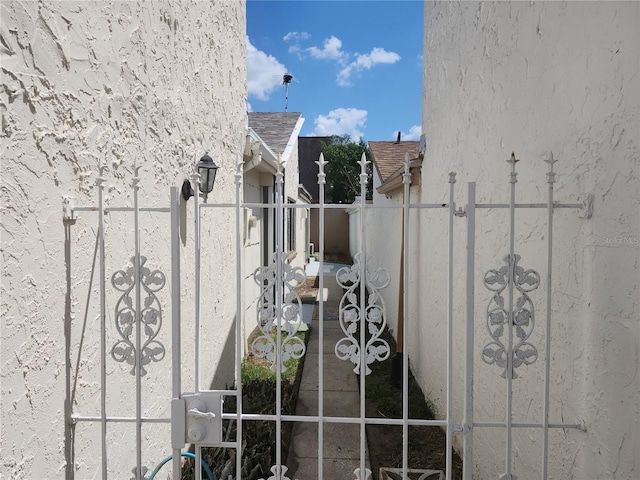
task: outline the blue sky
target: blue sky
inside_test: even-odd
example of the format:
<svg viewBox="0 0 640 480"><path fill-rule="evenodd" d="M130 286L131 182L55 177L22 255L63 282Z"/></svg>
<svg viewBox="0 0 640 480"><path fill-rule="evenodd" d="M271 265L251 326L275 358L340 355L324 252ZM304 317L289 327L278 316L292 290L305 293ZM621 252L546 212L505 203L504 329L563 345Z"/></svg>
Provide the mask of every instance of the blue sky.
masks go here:
<svg viewBox="0 0 640 480"><path fill-rule="evenodd" d="M422 86L423 2L418 0L394 1L285 1L247 0L247 22L248 102L250 111L285 111L285 88L282 84L283 73L290 72L294 78L288 90L288 112L302 112L305 121L301 136L348 134L356 141L361 135L365 140L395 140L399 130L404 140L418 140L420 135Z"/></svg>

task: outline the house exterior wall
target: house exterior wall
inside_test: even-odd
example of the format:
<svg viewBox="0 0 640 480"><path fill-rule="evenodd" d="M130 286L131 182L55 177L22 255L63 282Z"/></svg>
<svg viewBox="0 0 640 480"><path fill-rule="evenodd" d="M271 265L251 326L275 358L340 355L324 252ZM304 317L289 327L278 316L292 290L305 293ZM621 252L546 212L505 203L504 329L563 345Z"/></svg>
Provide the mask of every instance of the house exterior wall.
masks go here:
<svg viewBox="0 0 640 480"><path fill-rule="evenodd" d="M594 212L591 220L579 219L577 210L555 210L554 242L550 408L552 422L586 422L587 432L557 429L550 432L549 478L609 480L639 477L640 418L638 285L639 245L639 87L640 4L633 2L462 2L427 2L425 9L423 125L427 146L422 173L422 203L448 201L447 172L457 171L456 197L466 199L466 181L477 181L477 202L506 203L509 198L508 159L513 150L518 158L517 202L546 202L546 157L551 150L556 160L556 201L575 202L582 192L594 193ZM413 371L442 415L445 405L447 223L424 211L419 217L419 271L414 276L418 293L411 302L410 360ZM500 266L508 250L508 215L506 211L484 210L477 213L474 399L476 421L504 421L506 385L496 368L480 361L481 348L491 340L486 333L485 315L492 293L482 285L483 273ZM522 255L521 266L539 271L543 285L530 295L539 313L531 342L538 347L539 361L523 369L514 384L514 418L523 421L542 422L543 407L546 277L546 218L543 211L518 211L516 218L516 253ZM463 392L465 228L461 219L456 223L454 277L457 285L454 314L454 392ZM504 473L504 432L495 428L474 430L474 478L485 479ZM513 471L520 480L540 478L542 431L521 429L514 432ZM454 417L463 421L463 394L454 394Z"/></svg>
<svg viewBox="0 0 640 480"><path fill-rule="evenodd" d="M373 190L372 205L384 207L395 205L399 207L398 209L383 208L372 208L367 211L367 248L371 255L369 266L375 268L383 268L389 273L390 283L388 287L380 291L386 305L388 326L397 338L397 331L399 283L401 246L402 236L401 232L402 224L402 194L388 198L383 194L378 193L377 189L381 184L377 169L373 168ZM360 226L360 212L354 212L351 216L351 223L357 230L357 235L350 236L352 248L351 256L359 249Z"/></svg>
<svg viewBox="0 0 640 480"><path fill-rule="evenodd" d="M310 213L308 208L296 208L295 221L296 248L297 254L294 262L294 266L303 268L308 262L308 246L309 242L308 225ZM298 197L296 204L299 205L308 205L308 203Z"/></svg>
<svg viewBox="0 0 640 480"><path fill-rule="evenodd" d="M265 224L262 211L253 211L247 208L244 213L244 223L245 229L244 236L243 263L244 283L243 299L244 310L243 329L245 341L256 327L257 304L260 294L260 287L256 284L253 274L262 264L263 229ZM244 201L250 203L262 203L261 182L262 175L257 169L244 174ZM255 226L251 221L250 216L256 216Z"/></svg>
<svg viewBox="0 0 640 480"><path fill-rule="evenodd" d="M346 210L338 209L325 209L325 253L331 253L348 255L350 251L349 242L349 216ZM316 252L319 251L320 244L319 241L319 214L318 209L312 209L311 213L310 234L311 243L313 243Z"/></svg>
<svg viewBox="0 0 640 480"><path fill-rule="evenodd" d="M304 268L306 263L305 250L305 233L303 219L303 210L295 207L290 218L296 218L292 225L287 224L285 234L285 243L289 251L295 251L296 255L291 261L291 266ZM298 191L300 183L299 177L298 156L298 138L297 135L291 139L292 145L287 147L289 154L286 165L285 176L284 181L285 185L285 195L284 202L287 203L293 201L294 204L303 203L299 200ZM295 235L295 245L290 245L288 241L288 232L291 227L294 237Z"/></svg>
<svg viewBox="0 0 640 480"><path fill-rule="evenodd" d="M377 192L377 188L382 184L376 169L374 169L373 180L373 194L372 203L367 210L367 242L366 246L368 254L371 257L369 267L385 269L389 273L390 285L379 292L383 297L386 310L387 325L392 331L394 337L398 342L398 326L399 306L401 301L399 289L401 270L401 262L403 235L403 192L394 194L388 197ZM409 225L409 243L406 247L410 279L409 288L412 292L416 271L415 267L420 245L418 239L417 215L415 210L410 210ZM418 203L420 198L420 187L414 185L410 190L410 203ZM352 222L359 223L354 217L359 215L355 212L352 216ZM414 299L417 292L413 291L411 295Z"/></svg>
<svg viewBox="0 0 640 480"><path fill-rule="evenodd" d="M82 212L74 225L62 225L62 196L70 196L78 206L97 206L96 180L99 161L105 162L106 206L132 206L133 160L139 160L141 206L168 206L170 186L179 186L193 171L193 164L206 150L220 167L210 202L234 202L235 155L242 153L246 120L245 4L236 0L217 2L2 2L0 8L2 45L2 87L0 94L2 113L1 237L2 249L2 300L0 477L16 479L49 478L92 478L100 476L100 423L80 423L71 430L64 427L69 404L76 415L100 415L100 382L98 264L96 257L97 212ZM233 331L235 311L234 283L224 280L235 276L234 230L219 225L233 225L234 211L202 211L203 358L202 385L223 386L233 381ZM143 415L170 416L171 302L170 233L168 213L141 214L141 247L150 267L162 270L168 283L158 295L165 313L159 340L167 347L164 361L150 364L143 380ZM133 252L132 215L114 212L106 216L107 350L119 339L114 324L117 294L110 282L113 272L126 267ZM193 391L194 297L193 198L184 208L187 218L182 230L186 236L182 251L182 310L184 359L191 367L184 370L183 390ZM135 416L134 378L129 373L130 365L115 362L107 351L107 413L112 416ZM135 426L108 423L108 478L129 478L135 463ZM143 465L151 469L171 452L169 424L144 425ZM74 435L74 451L64 437ZM67 468L65 460L76 462Z"/></svg>

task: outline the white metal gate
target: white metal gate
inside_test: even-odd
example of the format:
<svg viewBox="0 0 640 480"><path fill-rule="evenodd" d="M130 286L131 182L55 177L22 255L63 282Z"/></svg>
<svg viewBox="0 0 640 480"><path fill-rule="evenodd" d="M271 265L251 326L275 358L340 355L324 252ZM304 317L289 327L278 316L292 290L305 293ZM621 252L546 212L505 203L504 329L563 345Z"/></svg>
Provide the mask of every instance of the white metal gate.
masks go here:
<svg viewBox="0 0 640 480"><path fill-rule="evenodd" d="M581 423L551 423L549 412L550 355L552 323L552 288L547 288L546 302L535 301L528 295L543 282L552 286L553 210L567 208L580 210L587 219L590 215L590 198L577 205L554 202L554 157L548 159L548 195L545 203L516 203L516 156L510 157L510 201L499 204L476 204L474 183L469 183L466 205L459 208L455 198L456 173L449 175L449 202L445 204L410 204L410 183L409 158L405 160L404 200L402 204L404 247L410 246L410 210L445 210L448 214L449 243L446 413L441 420L421 420L408 417L408 361L403 362L403 419L366 418L365 407L368 366L389 356L389 345L379 336L386 323L385 303L378 291L388 284L389 274L376 268L374 252L367 252L367 211L380 207L366 203L367 163L364 153L361 162L361 201L351 207L360 210L359 252L353 266L339 270L337 281L346 290L340 304L339 320L345 336L335 345L335 353L340 359L352 362L360 376L360 416L350 417L325 416L323 401L323 340L320 334L319 363L319 402L317 415L282 415L281 375L286 359L305 356L305 346L296 336L301 305L296 289L304 280L304 271L289 267L284 250L284 225L288 208L319 208L320 238L318 249L322 265L324 250L325 209L346 207L325 203L325 158L318 159L320 202L314 205L288 204L283 199L283 171L277 171L272 203L244 203L242 164L237 162L235 175L236 203L232 204L202 204L195 195L195 384L192 392L182 392L182 335L180 250L181 196L178 187L171 188L169 207L143 208L138 201L138 165L132 184L134 207L106 207L104 203L104 170L101 166L97 181L98 207L80 207L65 201L66 228L72 229L79 212L98 211L96 250L99 258L100 326L100 414L93 416L76 413L72 400L67 407L67 478L74 478L75 427L82 422L100 424L101 477L108 478L109 447L106 434L110 424L131 424L135 426L135 452L131 459L133 479L153 478L158 470L143 460L144 424L171 424L172 478L180 478L185 446L191 444L196 465L202 465L202 446L215 446L236 450L234 474L242 469L243 422L266 420L276 425L275 462L264 480L288 480L286 461L282 454L280 439L284 422L305 422L318 424L318 453L317 478L327 478L323 471L324 427L328 424L357 424L360 428L360 465L354 472L344 472L343 479L364 480L371 475L367 462L366 426L371 423L403 426L402 469L405 478L410 468L408 457L408 426L425 425L446 430L446 467L443 479L451 480L453 436L461 435L464 445L464 480L472 480L474 430L482 428L503 429L506 446L504 471L495 472L495 478L515 480L517 472L512 471L512 433L514 429L540 429L543 438L542 479L548 478L547 456L549 428L586 429ZM236 350L235 367L236 389L208 390L200 383L200 221L203 208L231 208L235 210L236 304ZM275 227L275 247L270 264L255 270L254 277L261 290L255 314L260 335L250 346L254 355L271 361L277 377L275 415L266 415L243 412L242 362L243 358L243 254L242 229L244 208L271 209ZM509 252L496 252L496 258L504 257L504 265L488 271L482 280L489 297L486 308L487 342L482 352L474 352L475 277L475 214L477 209L509 210ZM519 367L538 361L537 347L527 340L535 326L536 303L545 303L545 367L544 414L538 423L523 423L512 417L512 382L520 373ZM171 416L145 416L142 407L142 382L148 368L165 357L165 346L156 338L162 326L163 304L169 303L166 286L171 293ZM521 267L527 262L516 253L514 224L517 209L547 209L547 276L543 280L536 270ZM478 356L503 378L507 405L503 423L474 420L473 366ZM454 230L460 218L466 218L466 346L464 354L456 357L453 350L453 294L459 286L454 284ZM118 271L105 271L105 213L132 212L135 238L131 265ZM170 213L171 259L169 279L144 256L140 246L140 212L162 215ZM109 355L113 361L129 364L135 381L135 415L110 415L106 406L107 365ZM465 363L465 418L454 418L452 411L452 367L455 361ZM113 320L120 339L112 345L107 345L107 278L118 293ZM222 438L222 426L224 421L236 422L235 439ZM321 295L317 306L320 333L324 320L324 302ZM403 284L409 284L410 259L404 255ZM235 398L236 412L226 412L223 405L225 397ZM411 299L405 287L402 298L404 311L408 311ZM409 332L411 327L405 314L402 331ZM204 478L201 468L195 468L195 479ZM71 367L67 369L69 391L71 382ZM323 276L319 275L319 289L323 291ZM402 351L408 351L406 334ZM158 299L162 289L166 300ZM122 479L128 472L116 475Z"/></svg>

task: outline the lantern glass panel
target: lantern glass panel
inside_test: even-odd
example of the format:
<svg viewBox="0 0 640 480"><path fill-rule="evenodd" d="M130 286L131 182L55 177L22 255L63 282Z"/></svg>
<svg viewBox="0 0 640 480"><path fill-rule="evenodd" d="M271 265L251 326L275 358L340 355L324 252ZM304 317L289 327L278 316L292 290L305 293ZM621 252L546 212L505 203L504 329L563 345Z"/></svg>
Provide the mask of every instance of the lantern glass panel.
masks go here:
<svg viewBox="0 0 640 480"><path fill-rule="evenodd" d="M210 193L213 189L216 173L217 168L213 165L208 165L199 167L199 173L201 178L200 183L200 188L203 193Z"/></svg>

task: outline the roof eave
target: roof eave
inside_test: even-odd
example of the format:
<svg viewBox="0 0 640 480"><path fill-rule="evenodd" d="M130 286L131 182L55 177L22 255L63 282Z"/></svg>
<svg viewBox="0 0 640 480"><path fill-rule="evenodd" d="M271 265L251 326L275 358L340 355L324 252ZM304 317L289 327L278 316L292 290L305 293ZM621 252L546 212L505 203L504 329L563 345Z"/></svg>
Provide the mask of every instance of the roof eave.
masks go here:
<svg viewBox="0 0 640 480"><path fill-rule="evenodd" d="M253 152L249 160L244 162L244 171L245 173L255 168L261 171L274 174L278 171L278 161L277 156L258 134L249 126L247 129L247 140L252 140L259 143L259 148L257 152Z"/></svg>
<svg viewBox="0 0 640 480"><path fill-rule="evenodd" d="M281 161L283 162L283 166L286 167L286 163L287 164L296 143L301 130L305 120L301 115L297 121L295 126L290 136L286 147L284 151L281 155Z"/></svg>
<svg viewBox="0 0 640 480"><path fill-rule="evenodd" d="M404 185L403 182L403 176L405 168L406 167L402 166L386 179L376 190L379 194L384 194L389 197L402 191ZM410 170L410 186L421 186L421 172L422 158L411 159L409 166Z"/></svg>

